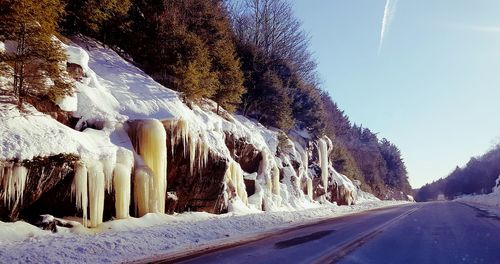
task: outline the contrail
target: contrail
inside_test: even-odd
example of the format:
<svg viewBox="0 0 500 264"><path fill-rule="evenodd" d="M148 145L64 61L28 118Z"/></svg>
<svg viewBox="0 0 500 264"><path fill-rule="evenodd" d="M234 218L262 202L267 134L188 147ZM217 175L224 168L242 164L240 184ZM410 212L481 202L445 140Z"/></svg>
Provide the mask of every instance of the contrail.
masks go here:
<svg viewBox="0 0 500 264"><path fill-rule="evenodd" d="M392 19L396 10L396 5L398 0L386 0L384 11L380 36L380 40L378 53L380 54L383 44L386 32L387 32L389 26L392 21Z"/></svg>

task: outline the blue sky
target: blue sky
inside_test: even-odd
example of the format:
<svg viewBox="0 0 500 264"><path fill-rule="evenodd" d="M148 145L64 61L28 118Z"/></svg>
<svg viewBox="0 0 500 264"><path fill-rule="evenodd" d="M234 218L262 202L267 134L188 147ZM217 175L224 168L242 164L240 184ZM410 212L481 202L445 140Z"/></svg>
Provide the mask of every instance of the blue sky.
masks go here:
<svg viewBox="0 0 500 264"><path fill-rule="evenodd" d="M458 165L463 166L471 156L477 156L487 151L496 143L500 143L500 0L404 0L392 1L392 18L386 25L384 41L379 53L380 35L386 0L294 0L295 13L303 23L303 28L311 35L311 48L319 64L319 70L324 89L328 91L352 121L367 127L394 142L402 151L412 186L417 187L445 176Z"/></svg>

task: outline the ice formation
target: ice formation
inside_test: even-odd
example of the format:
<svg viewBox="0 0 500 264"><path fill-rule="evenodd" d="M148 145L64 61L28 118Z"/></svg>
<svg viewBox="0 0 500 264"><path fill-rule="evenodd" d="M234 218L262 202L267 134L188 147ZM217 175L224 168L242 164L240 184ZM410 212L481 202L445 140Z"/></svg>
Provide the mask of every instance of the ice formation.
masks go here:
<svg viewBox="0 0 500 264"><path fill-rule="evenodd" d="M6 165L0 164L0 184L4 193L0 192L3 196L3 201L7 208L10 208L18 203L22 202L23 196L24 191L27 179L27 175L28 173L27 169L20 164L7 163Z"/></svg>
<svg viewBox="0 0 500 264"><path fill-rule="evenodd" d="M310 199L313 200L313 183L311 178L307 177L306 179L307 183L306 181L307 189L307 194Z"/></svg>
<svg viewBox="0 0 500 264"><path fill-rule="evenodd" d="M196 173L200 173L207 163L208 159L209 151L209 145L208 145L205 133L203 131L195 132L189 130L189 122L184 119L174 120L166 121L168 125L171 132L170 140L171 150L171 154L175 156L175 149L176 145L182 141L183 149L183 154L185 158L189 153L189 162L190 174L193 175Z"/></svg>
<svg viewBox="0 0 500 264"><path fill-rule="evenodd" d="M116 218L120 219L129 218L129 212L131 189L131 169L125 165L121 164L116 164L113 174L113 184L115 192L115 204Z"/></svg>
<svg viewBox="0 0 500 264"><path fill-rule="evenodd" d="M104 204L105 182L105 177L102 163L99 161L93 161L88 164L87 171L88 183L89 205L90 227L96 227L103 222L103 218Z"/></svg>
<svg viewBox="0 0 500 264"><path fill-rule="evenodd" d="M329 166L329 155L331 151L331 142L329 138L325 137L324 137L318 140L318 150L319 164L321 168L321 174L322 184L325 189L326 190L328 186L328 178L329 174L328 170Z"/></svg>
<svg viewBox="0 0 500 264"><path fill-rule="evenodd" d="M134 176L134 199L136 215L140 217L150 212L149 208L150 188L150 182L152 183L153 173L149 167L143 165L139 166L136 165Z"/></svg>
<svg viewBox="0 0 500 264"><path fill-rule="evenodd" d="M105 188L108 193L111 193L113 185L113 173L116 162L114 159L108 158L104 158L106 159L102 159L101 162L103 167L103 171L105 178Z"/></svg>
<svg viewBox="0 0 500 264"><path fill-rule="evenodd" d="M246 191L246 187L244 181L243 175L243 171L238 163L233 160L232 159L229 163L228 168L225 174L226 183L230 184L234 188L236 195L240 198L243 203L247 205L248 203L248 196Z"/></svg>
<svg viewBox="0 0 500 264"><path fill-rule="evenodd" d="M113 173L113 185L115 193L115 204L116 218L120 219L129 218L129 212L131 193L131 175L133 164L133 157L130 151L126 151L128 150L121 148L117 151L116 160L116 164Z"/></svg>
<svg viewBox="0 0 500 264"><path fill-rule="evenodd" d="M280 173L278 167L275 165L272 169L272 192L277 195L280 195Z"/></svg>
<svg viewBox="0 0 500 264"><path fill-rule="evenodd" d="M166 134L163 124L159 120L153 119L148 120L143 120L138 123L137 132L136 145L135 143L136 150L143 160L145 165L149 167L153 174L149 184L150 188L149 193L149 204L148 212L158 213L157 212L165 213L165 205L167 182L167 165Z"/></svg>
<svg viewBox="0 0 500 264"><path fill-rule="evenodd" d="M83 162L77 162L75 166L75 174L73 182L71 189L72 193L72 197L75 197L76 205L77 208L83 211L83 226L87 226L88 217L87 213L88 203L88 185L87 168Z"/></svg>

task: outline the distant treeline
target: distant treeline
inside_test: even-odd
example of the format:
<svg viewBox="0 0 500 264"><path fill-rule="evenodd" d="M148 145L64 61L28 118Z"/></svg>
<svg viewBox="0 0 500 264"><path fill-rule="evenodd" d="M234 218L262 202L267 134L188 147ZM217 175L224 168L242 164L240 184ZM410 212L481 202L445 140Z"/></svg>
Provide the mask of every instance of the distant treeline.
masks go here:
<svg viewBox="0 0 500 264"><path fill-rule="evenodd" d="M449 200L461 195L472 194L484 194L492 192L496 180L500 175L500 144L480 157L474 157L469 160L465 167L461 168L457 166L454 171L444 178L426 185L416 191L416 199L419 201L424 201L435 200L439 195L443 195Z"/></svg>
<svg viewBox="0 0 500 264"><path fill-rule="evenodd" d="M399 198L400 192L411 193L411 188L408 182L406 169L397 146L385 139L379 140L376 134L365 128L352 124L327 93L321 89L315 61L309 49L309 38L302 28L301 22L294 16L291 4L286 0L68 0L5 0L0 3L0 9L5 11L0 18L0 39L19 39L19 29L22 23L49 28L43 32L46 42L55 31L63 35L84 34L95 38L122 54L128 54L134 63L159 82L180 92L187 105L208 97L228 111L235 111L255 119L268 126L276 127L286 132L292 129L306 130L314 139L326 134L335 142L335 150L332 156L334 167L342 173L361 182L363 189L372 192L381 198ZM42 57L48 63L57 63L62 58ZM9 16L17 16L17 20L9 20ZM44 16L44 23L35 23ZM36 32L32 32L25 36L29 38ZM17 59L27 59L21 54ZM18 21L11 24L4 21ZM22 63L31 64L29 60Z"/></svg>

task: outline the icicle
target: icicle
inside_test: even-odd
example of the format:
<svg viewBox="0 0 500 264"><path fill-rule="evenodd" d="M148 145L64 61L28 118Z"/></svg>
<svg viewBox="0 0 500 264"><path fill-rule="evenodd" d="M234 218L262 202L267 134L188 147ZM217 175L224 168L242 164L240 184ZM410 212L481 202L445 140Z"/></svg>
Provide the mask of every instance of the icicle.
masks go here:
<svg viewBox="0 0 500 264"><path fill-rule="evenodd" d="M165 212L165 203L167 183L167 172L166 133L162 123L157 120L144 120L139 124L137 133L138 139L137 149L139 154L143 159L145 164L153 171L153 177L149 184L151 188L149 191L150 198L149 199L149 212Z"/></svg>
<svg viewBox="0 0 500 264"><path fill-rule="evenodd" d="M243 175L243 171L238 163L234 161L230 161L229 164L228 168L225 175L226 181L227 182L232 184L235 189L237 196L241 199L244 204L248 204L248 196L246 191L246 187L244 183Z"/></svg>
<svg viewBox="0 0 500 264"><path fill-rule="evenodd" d="M105 181L105 177L102 163L99 161L95 161L88 165L88 183L89 205L90 227L96 227L103 222L104 201Z"/></svg>
<svg viewBox="0 0 500 264"><path fill-rule="evenodd" d="M9 196L10 188L9 188L12 175L12 171L13 163L8 163L3 167L1 177L1 181L0 183L2 187L1 192L3 189L3 204L9 208L10 208L10 194Z"/></svg>
<svg viewBox="0 0 500 264"><path fill-rule="evenodd" d="M272 185L273 189L273 193L277 195L280 195L280 175L279 170L277 166L274 166L272 170L272 179L273 183Z"/></svg>
<svg viewBox="0 0 500 264"><path fill-rule="evenodd" d="M150 181L152 181L153 177L153 173L148 167L144 166L138 166L135 168L134 181L134 199L136 214L140 217L148 213L149 213Z"/></svg>
<svg viewBox="0 0 500 264"><path fill-rule="evenodd" d="M266 181L266 188L268 192L268 193L272 193L273 189L273 184L271 175L267 174L266 175L265 177Z"/></svg>
<svg viewBox="0 0 500 264"><path fill-rule="evenodd" d="M310 199L313 200L313 183L311 178L309 177L306 178L307 184L307 194Z"/></svg>
<svg viewBox="0 0 500 264"><path fill-rule="evenodd" d="M130 214L129 213L130 202L131 196L131 174L134 162L133 156L132 152L124 148L118 148L116 155L116 164L113 173L113 187L115 191L115 206L116 218L121 219L128 218Z"/></svg>
<svg viewBox="0 0 500 264"><path fill-rule="evenodd" d="M196 154L196 149L198 138L194 136L191 136L189 139L189 154L190 174L193 175L195 158Z"/></svg>
<svg viewBox="0 0 500 264"><path fill-rule="evenodd" d="M319 164L321 168L321 172L322 184L325 189L325 191L328 187L328 180L329 156L329 152L327 140L326 142L325 139L321 138L318 142L319 160Z"/></svg>
<svg viewBox="0 0 500 264"><path fill-rule="evenodd" d="M304 152L304 155L302 157L303 175L304 177L308 177L308 166L309 168L308 161L308 155L307 148Z"/></svg>
<svg viewBox="0 0 500 264"><path fill-rule="evenodd" d="M87 168L83 162L77 162L75 166L75 173L74 178L71 189L72 197L75 197L77 210L78 209L83 211L83 225L86 226L88 225L87 221L88 221L87 211L88 203L88 195L87 176L88 178L87 172Z"/></svg>
<svg viewBox="0 0 500 264"><path fill-rule="evenodd" d="M106 191L109 193L111 193L113 185L113 170L115 166L115 161L111 159L107 158L109 159L105 159L101 160L101 162L103 166L103 172L105 176L105 183Z"/></svg>
<svg viewBox="0 0 500 264"><path fill-rule="evenodd" d="M9 163L6 168L2 168L1 178L0 176L3 192L3 196L4 204L9 208L16 205L18 203L22 203L23 195L27 179L28 170L20 164L16 163L16 164Z"/></svg>
<svg viewBox="0 0 500 264"><path fill-rule="evenodd" d="M187 148L189 141L189 125L188 121L183 119L179 119L177 122L177 130L176 141L177 143L179 139L182 139L183 145L183 152L185 158L187 154Z"/></svg>
<svg viewBox="0 0 500 264"><path fill-rule="evenodd" d="M175 149L177 142L176 136L177 134L175 132L176 126L173 125L173 121L168 121L170 133L170 141L171 153L172 157L173 157L175 153Z"/></svg>
<svg viewBox="0 0 500 264"><path fill-rule="evenodd" d="M116 217L119 219L124 219L129 217L130 198L131 192L131 168L125 165L121 164L116 164L113 174L113 182L115 193L115 205Z"/></svg>
<svg viewBox="0 0 500 264"><path fill-rule="evenodd" d="M197 166L198 172L202 173L201 172L207 163L208 161L209 148L207 142L205 134L202 134L201 140L200 138L198 141L198 146L197 151L198 157Z"/></svg>

